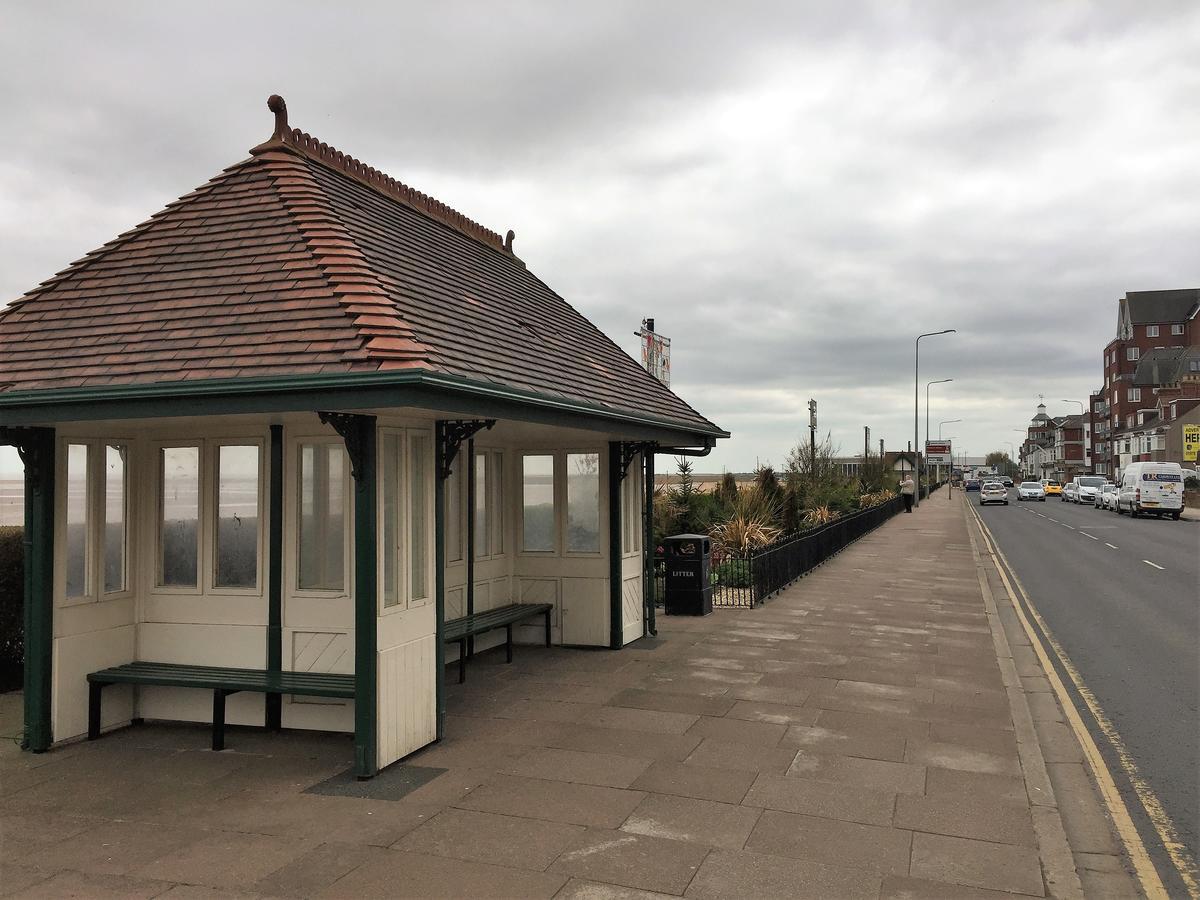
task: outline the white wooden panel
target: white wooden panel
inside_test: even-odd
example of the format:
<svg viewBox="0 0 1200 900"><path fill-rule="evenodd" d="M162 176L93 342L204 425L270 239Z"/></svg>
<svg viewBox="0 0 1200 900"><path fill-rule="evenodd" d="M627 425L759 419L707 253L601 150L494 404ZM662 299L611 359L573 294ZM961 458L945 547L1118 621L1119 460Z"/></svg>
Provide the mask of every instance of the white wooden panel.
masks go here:
<svg viewBox="0 0 1200 900"><path fill-rule="evenodd" d="M642 588L642 578L639 574L633 577L624 578L622 586L622 643L626 644L643 636L643 616L644 612Z"/></svg>
<svg viewBox="0 0 1200 900"><path fill-rule="evenodd" d="M53 617L54 637L65 637L132 625L135 621L135 600L131 596L117 599L82 603L55 609Z"/></svg>
<svg viewBox="0 0 1200 900"><path fill-rule="evenodd" d="M436 735L435 682L435 660L436 636L429 635L377 654L378 700L377 733L378 764L382 768L434 741Z"/></svg>
<svg viewBox="0 0 1200 900"><path fill-rule="evenodd" d="M292 653L291 671L353 674L354 668L353 643L349 635L343 632L296 631L291 633Z"/></svg>
<svg viewBox="0 0 1200 900"><path fill-rule="evenodd" d="M212 691L206 690L147 686L138 688L137 715L148 720L181 721L212 724ZM265 707L264 695L244 692L228 696L226 703L226 720L228 724L246 725L260 727L264 725ZM198 733L198 750L209 746L207 733ZM106 688L105 704L109 703L106 695L113 688Z"/></svg>
<svg viewBox="0 0 1200 900"><path fill-rule="evenodd" d="M154 623L143 623L138 626L137 659L146 661L218 666L266 668L266 627L260 626L212 625Z"/></svg>
<svg viewBox="0 0 1200 900"><path fill-rule="evenodd" d="M51 715L52 733L56 741L66 740L87 733L88 695L87 674L107 667L129 663L135 658L135 627L131 624L118 627L55 639L53 643L53 661ZM104 690L102 727L126 723L133 717L132 688L128 686L112 686Z"/></svg>
<svg viewBox="0 0 1200 900"><path fill-rule="evenodd" d="M474 612L482 612L494 608L491 596L491 585L486 582L477 582L474 587Z"/></svg>
<svg viewBox="0 0 1200 900"><path fill-rule="evenodd" d="M527 604L549 603L554 607L551 615L552 635L552 643L562 643L561 634L561 609L559 603L560 580L556 578L516 578L516 586L520 603ZM544 643L544 620L531 620L514 628L514 642L523 643Z"/></svg>
<svg viewBox="0 0 1200 900"><path fill-rule="evenodd" d="M465 613L465 590L462 586L461 588L447 589L445 593L445 616L446 620L452 620L456 618L461 618Z"/></svg>
<svg viewBox="0 0 1200 900"><path fill-rule="evenodd" d="M586 646L609 646L608 632L610 615L607 579L593 578L562 578L561 618L562 622L562 643L567 645Z"/></svg>

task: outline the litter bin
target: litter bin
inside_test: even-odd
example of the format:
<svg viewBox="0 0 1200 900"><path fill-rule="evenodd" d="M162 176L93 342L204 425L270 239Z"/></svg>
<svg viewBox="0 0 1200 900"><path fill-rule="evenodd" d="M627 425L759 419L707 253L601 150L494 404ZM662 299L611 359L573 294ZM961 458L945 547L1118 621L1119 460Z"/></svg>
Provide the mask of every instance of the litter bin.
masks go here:
<svg viewBox="0 0 1200 900"><path fill-rule="evenodd" d="M706 535L683 534L664 538L663 545L666 563L665 608L667 615L680 615L703 616L712 613L712 588L710 574L711 541Z"/></svg>

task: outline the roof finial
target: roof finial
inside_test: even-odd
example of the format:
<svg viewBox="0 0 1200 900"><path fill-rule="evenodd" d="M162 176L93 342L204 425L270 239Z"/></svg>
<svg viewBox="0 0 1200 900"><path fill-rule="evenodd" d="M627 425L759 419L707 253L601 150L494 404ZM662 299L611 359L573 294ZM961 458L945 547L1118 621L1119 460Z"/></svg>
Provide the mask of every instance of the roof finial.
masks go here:
<svg viewBox="0 0 1200 900"><path fill-rule="evenodd" d="M513 251L513 244L515 237L515 232L511 229L507 231L504 243L504 249L511 254Z"/></svg>
<svg viewBox="0 0 1200 900"><path fill-rule="evenodd" d="M286 102L279 94L273 94L268 98L267 106L275 115L275 128L271 139L285 141L290 137L291 132L288 122Z"/></svg>

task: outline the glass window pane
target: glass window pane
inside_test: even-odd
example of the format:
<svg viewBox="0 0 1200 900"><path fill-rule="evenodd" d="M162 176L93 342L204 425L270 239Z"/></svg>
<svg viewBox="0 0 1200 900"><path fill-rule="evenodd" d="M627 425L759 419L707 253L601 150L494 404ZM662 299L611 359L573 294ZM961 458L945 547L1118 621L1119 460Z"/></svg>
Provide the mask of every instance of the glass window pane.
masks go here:
<svg viewBox="0 0 1200 900"><path fill-rule="evenodd" d="M400 581L399 569L401 564L400 543L401 524L399 519L403 512L400 490L402 461L400 435L386 431L382 437L381 471L382 499L382 511L383 573L382 588L385 608L399 605L400 597L397 588Z"/></svg>
<svg viewBox="0 0 1200 900"><path fill-rule="evenodd" d="M473 517L474 539L474 550L476 558L489 556L487 510L488 504L488 452L475 453L475 491Z"/></svg>
<svg viewBox="0 0 1200 900"><path fill-rule="evenodd" d="M69 444L67 450L66 522L66 597L79 597L88 595L88 492L88 470L89 446L81 444Z"/></svg>
<svg viewBox="0 0 1200 900"><path fill-rule="evenodd" d="M338 443L314 443L300 445L300 485L299 572L298 587L303 590L345 591L345 563L346 505L344 450Z"/></svg>
<svg viewBox="0 0 1200 900"><path fill-rule="evenodd" d="M410 525L410 563L411 587L410 600L414 602L425 600L430 596L429 573L429 501L432 469L429 437L422 435L412 435L409 439L410 460L408 489L411 500Z"/></svg>
<svg viewBox="0 0 1200 900"><path fill-rule="evenodd" d="M523 505L522 528L522 548L526 551L555 551L554 479L554 457L549 455L531 455L523 457L522 485Z"/></svg>
<svg viewBox="0 0 1200 900"><path fill-rule="evenodd" d="M491 541L490 549L491 555L500 555L504 553L504 539L503 496L502 492L503 480L503 455L499 452L494 452L491 457L492 463L490 480L491 486L489 518L489 525Z"/></svg>
<svg viewBox="0 0 1200 900"><path fill-rule="evenodd" d="M577 552L599 552L599 455L595 453L567 454L567 550Z"/></svg>
<svg viewBox="0 0 1200 900"><path fill-rule="evenodd" d="M24 522L24 467L16 448L12 446L0 446L0 526L21 526Z"/></svg>
<svg viewBox="0 0 1200 900"><path fill-rule="evenodd" d="M259 481L259 448L255 445L223 445L218 448L217 466L218 470L215 587L254 588L258 585L258 557L260 510Z"/></svg>
<svg viewBox="0 0 1200 900"><path fill-rule="evenodd" d="M464 558L462 521L463 486L462 466L456 464L445 484L445 506L446 558L449 562L460 561Z"/></svg>
<svg viewBox="0 0 1200 900"><path fill-rule="evenodd" d="M168 447L161 450L160 584L164 586L183 587L197 587L199 493L199 447Z"/></svg>
<svg viewBox="0 0 1200 900"><path fill-rule="evenodd" d="M126 589L126 517L127 499L126 470L127 448L117 445L107 445L105 461L105 496L104 500L105 514L104 553L105 560L104 589L105 593L116 593Z"/></svg>

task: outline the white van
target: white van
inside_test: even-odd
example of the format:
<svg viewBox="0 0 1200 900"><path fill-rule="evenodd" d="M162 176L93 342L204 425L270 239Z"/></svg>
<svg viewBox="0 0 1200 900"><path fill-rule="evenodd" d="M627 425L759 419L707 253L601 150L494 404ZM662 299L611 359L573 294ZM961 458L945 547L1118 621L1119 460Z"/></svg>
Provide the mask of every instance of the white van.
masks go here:
<svg viewBox="0 0 1200 900"><path fill-rule="evenodd" d="M1144 513L1154 513L1160 517L1168 515L1177 520L1181 517L1183 506L1183 473L1180 464L1171 462L1135 462L1126 467L1122 475L1116 498L1116 512L1120 514L1127 511L1135 518Z"/></svg>

